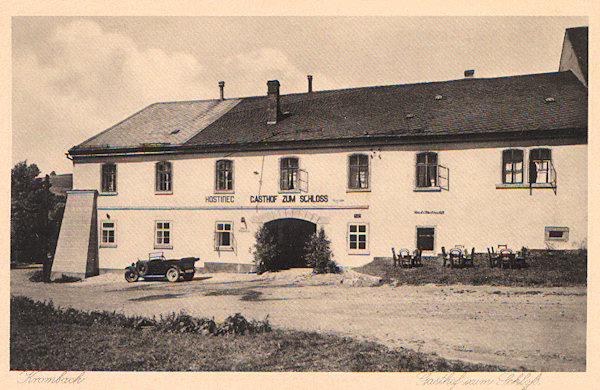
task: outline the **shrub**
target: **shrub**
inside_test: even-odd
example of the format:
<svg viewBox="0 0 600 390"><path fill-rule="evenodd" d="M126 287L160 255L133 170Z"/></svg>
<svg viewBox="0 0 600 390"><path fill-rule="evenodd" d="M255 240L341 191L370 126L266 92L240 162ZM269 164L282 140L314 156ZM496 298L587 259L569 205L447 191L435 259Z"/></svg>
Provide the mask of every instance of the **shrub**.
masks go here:
<svg viewBox="0 0 600 390"><path fill-rule="evenodd" d="M323 228L319 230L312 235L305 248L306 252L304 258L308 266L313 268L313 272L318 274L327 273L339 273L339 268L332 259L333 255L330 249L330 242L327 238Z"/></svg>
<svg viewBox="0 0 600 390"><path fill-rule="evenodd" d="M280 254L280 251L277 244L275 234L272 229L270 229L268 225L263 225L255 234L256 241L254 255L254 261L256 266L256 270L259 275L267 271L278 271L280 268L277 260Z"/></svg>

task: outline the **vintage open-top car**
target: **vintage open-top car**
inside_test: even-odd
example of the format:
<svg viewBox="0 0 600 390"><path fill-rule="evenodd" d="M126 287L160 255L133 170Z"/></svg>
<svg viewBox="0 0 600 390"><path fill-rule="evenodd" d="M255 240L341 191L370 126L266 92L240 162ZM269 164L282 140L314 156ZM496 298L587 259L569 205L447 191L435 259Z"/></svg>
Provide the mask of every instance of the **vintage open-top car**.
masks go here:
<svg viewBox="0 0 600 390"><path fill-rule="evenodd" d="M133 263L125 269L125 279L129 282L136 282L140 277L143 278L154 276L163 276L170 282L177 282L181 278L186 281L192 280L195 272L195 262L200 259L193 257L187 257L179 259L166 259L163 252L150 252L147 260L140 259L135 263Z"/></svg>

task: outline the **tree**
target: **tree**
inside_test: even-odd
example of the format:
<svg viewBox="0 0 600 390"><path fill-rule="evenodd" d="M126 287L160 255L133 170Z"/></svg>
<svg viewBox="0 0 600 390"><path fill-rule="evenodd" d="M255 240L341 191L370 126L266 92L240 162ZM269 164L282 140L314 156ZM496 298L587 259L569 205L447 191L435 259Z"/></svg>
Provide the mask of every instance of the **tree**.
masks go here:
<svg viewBox="0 0 600 390"><path fill-rule="evenodd" d="M38 177L40 171L35 164L28 165L25 160L16 164L11 171L11 260L27 262L41 262L47 258L52 231L48 213L55 208L55 197L50 191L50 184L48 175L43 178Z"/></svg>
<svg viewBox="0 0 600 390"><path fill-rule="evenodd" d="M256 241L254 255L254 260L256 267L257 274L261 274L268 271L278 271L280 267L277 261L280 254L280 250L277 244L274 232L265 223L255 234Z"/></svg>
<svg viewBox="0 0 600 390"><path fill-rule="evenodd" d="M333 255L330 249L330 242L327 237L323 228L322 228L317 232L315 232L305 246L306 253L304 257L307 265L313 268L313 272L318 274L325 273L338 273L339 269L335 262L332 259Z"/></svg>

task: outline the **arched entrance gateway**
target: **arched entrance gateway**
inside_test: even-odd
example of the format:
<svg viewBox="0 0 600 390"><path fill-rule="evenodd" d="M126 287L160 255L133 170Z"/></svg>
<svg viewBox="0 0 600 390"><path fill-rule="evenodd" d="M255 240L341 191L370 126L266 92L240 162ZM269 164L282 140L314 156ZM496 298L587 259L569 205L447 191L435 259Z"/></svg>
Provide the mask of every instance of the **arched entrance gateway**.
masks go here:
<svg viewBox="0 0 600 390"><path fill-rule="evenodd" d="M281 269L298 268L308 267L303 259L305 252L305 247L311 235L316 232L316 224L305 220L293 218L282 218L273 220L265 223L266 227L273 232L277 244L279 248L280 255L277 261Z"/></svg>

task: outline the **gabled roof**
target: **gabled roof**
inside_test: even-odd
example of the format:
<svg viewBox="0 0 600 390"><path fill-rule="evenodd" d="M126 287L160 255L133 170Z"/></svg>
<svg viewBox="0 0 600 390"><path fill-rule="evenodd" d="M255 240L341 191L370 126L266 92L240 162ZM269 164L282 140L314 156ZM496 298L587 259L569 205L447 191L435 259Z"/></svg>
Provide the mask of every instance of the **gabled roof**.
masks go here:
<svg viewBox="0 0 600 390"><path fill-rule="evenodd" d="M264 149L277 145L328 140L344 145L349 140L370 139L401 140L407 137L418 138L429 141L438 136L459 135L520 133L577 129L587 131L587 91L571 71L484 79L471 78L449 81L336 90L286 95L281 96L281 110L285 113L276 125L267 125L267 96L236 99L219 114L205 121L198 121L197 117L206 111L207 104L226 104L218 101L162 103L150 106L103 133L71 149L73 155L101 150L108 152L135 150L144 145L144 150L188 150L207 151L219 146L220 150L229 148ZM165 134L176 128L186 129L186 136L194 134L179 144L149 145L153 131Z"/></svg>
<svg viewBox="0 0 600 390"><path fill-rule="evenodd" d="M147 145L182 145L199 132L238 103L240 99L231 99L229 100L212 100L190 101L156 103L151 105L95 136L78 145L73 149L107 149L141 147Z"/></svg>
<svg viewBox="0 0 600 390"><path fill-rule="evenodd" d="M582 72L587 84L588 78L588 27L576 27L566 29L566 34L573 48L574 53L577 59Z"/></svg>

